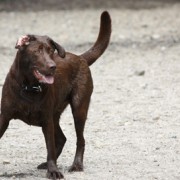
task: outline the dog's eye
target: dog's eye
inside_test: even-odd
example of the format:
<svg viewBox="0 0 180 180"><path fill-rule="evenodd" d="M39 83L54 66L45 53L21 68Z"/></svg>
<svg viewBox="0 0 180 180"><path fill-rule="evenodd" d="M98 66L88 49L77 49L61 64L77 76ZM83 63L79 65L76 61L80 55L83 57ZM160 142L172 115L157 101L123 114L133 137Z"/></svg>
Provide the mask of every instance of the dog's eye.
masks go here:
<svg viewBox="0 0 180 180"><path fill-rule="evenodd" d="M54 52L53 48L52 50L51 48L49 51L50 54L53 54Z"/></svg>
<svg viewBox="0 0 180 180"><path fill-rule="evenodd" d="M42 50L41 49L38 49L34 50L35 55L36 54L38 54L42 53Z"/></svg>

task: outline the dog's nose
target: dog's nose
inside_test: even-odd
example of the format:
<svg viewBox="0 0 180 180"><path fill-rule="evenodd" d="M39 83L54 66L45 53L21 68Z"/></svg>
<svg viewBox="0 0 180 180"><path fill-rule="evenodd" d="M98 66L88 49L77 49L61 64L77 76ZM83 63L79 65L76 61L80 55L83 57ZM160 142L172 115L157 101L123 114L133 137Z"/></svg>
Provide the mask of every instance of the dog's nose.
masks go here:
<svg viewBox="0 0 180 180"><path fill-rule="evenodd" d="M48 63L48 68L52 71L54 71L56 69L56 65L53 61Z"/></svg>
<svg viewBox="0 0 180 180"><path fill-rule="evenodd" d="M54 71L56 69L56 65L53 65L49 67L50 69L50 70Z"/></svg>

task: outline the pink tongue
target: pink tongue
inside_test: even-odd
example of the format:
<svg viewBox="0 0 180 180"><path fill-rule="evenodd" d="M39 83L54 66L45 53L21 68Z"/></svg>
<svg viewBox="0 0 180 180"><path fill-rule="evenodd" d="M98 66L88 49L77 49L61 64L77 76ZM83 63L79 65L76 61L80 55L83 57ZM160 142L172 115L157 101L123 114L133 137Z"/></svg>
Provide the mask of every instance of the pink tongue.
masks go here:
<svg viewBox="0 0 180 180"><path fill-rule="evenodd" d="M52 76L43 76L41 80L40 81L44 83L51 84L55 83L54 82L54 77Z"/></svg>

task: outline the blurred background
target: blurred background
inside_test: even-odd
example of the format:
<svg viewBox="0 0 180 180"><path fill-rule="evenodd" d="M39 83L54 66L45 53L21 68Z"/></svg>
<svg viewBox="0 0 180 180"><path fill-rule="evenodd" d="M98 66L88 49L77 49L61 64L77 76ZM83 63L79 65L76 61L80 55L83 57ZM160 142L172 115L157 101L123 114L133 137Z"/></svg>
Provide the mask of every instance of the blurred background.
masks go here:
<svg viewBox="0 0 180 180"><path fill-rule="evenodd" d="M7 74L16 54L15 45L19 36L27 34L47 35L60 44L69 52L80 54L90 48L96 40L99 29L100 16L103 10L108 10L112 19L112 34L109 47L102 56L90 67L94 82L94 89L85 130L86 148L84 160L85 168L84 172L78 173L68 173L68 169L73 160L76 144L76 137L70 108L68 107L61 117L61 126L67 138L67 142L61 156L57 162L58 166L68 180L176 180L180 180L180 54L180 0L175 0L0 0L0 93ZM46 159L46 149L43 136L40 128L29 126L17 120L12 122L0 142L0 179L7 180L11 179L42 180L46 177L46 171L37 171L36 166Z"/></svg>
<svg viewBox="0 0 180 180"><path fill-rule="evenodd" d="M80 0L72 0L74 1L68 0L1 0L0 3L1 3L0 10L11 11L24 11L31 10L35 11L40 10L63 10L84 9L92 8L93 9L106 8L106 9L110 8L123 9L121 8L134 9L140 9L144 8L147 9L169 6L173 3L176 3L180 1L178 0L90 0L92 1L84 0L86 1Z"/></svg>

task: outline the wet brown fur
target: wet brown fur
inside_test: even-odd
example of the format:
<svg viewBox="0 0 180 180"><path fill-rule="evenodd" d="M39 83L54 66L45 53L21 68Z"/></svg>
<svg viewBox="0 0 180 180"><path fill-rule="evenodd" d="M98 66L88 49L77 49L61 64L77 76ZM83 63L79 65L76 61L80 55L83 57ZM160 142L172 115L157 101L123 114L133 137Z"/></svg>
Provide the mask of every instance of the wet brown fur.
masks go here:
<svg viewBox="0 0 180 180"><path fill-rule="evenodd" d="M1 104L0 125L0 138L2 137L8 126L11 119L20 119L28 124L42 127L47 147L47 162L43 163L38 166L39 169L48 169L48 178L60 179L64 176L60 173L56 165L56 161L61 153L66 140L66 139L59 125L60 116L69 103L70 104L74 120L77 138L77 147L74 161L69 171L83 171L83 157L85 145L85 141L83 135L84 127L87 116L90 99L93 89L93 84L89 66L95 62L105 50L107 47L110 39L111 29L111 20L108 12L103 12L101 16L101 23L99 35L97 41L91 49L79 56L67 52L64 54L63 48L56 53L49 55L50 51L46 48L45 52L48 56L43 58L47 60L46 65L44 65L40 58L36 66L43 66L42 71L50 73L52 65L51 61L55 62L56 69L54 73L54 83L49 85L42 84L42 92L35 93L33 92L26 92L22 91L22 85L26 80L26 83L31 84L37 83L29 67L29 62L32 62L28 59L35 58L31 52L27 52L28 48L25 50L19 49L15 58L15 60L7 76L3 87ZM45 46L49 47L49 41L47 36L31 36L36 38L36 40ZM30 46L36 48L34 44ZM35 45L36 41L34 41Z"/></svg>

